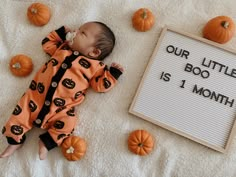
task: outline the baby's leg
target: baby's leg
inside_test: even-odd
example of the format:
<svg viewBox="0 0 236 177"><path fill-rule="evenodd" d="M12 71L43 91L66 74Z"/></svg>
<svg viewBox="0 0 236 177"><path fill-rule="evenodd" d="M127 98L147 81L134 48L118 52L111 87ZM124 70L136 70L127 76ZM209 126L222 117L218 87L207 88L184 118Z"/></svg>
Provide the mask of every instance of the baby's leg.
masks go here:
<svg viewBox="0 0 236 177"><path fill-rule="evenodd" d="M2 154L0 154L0 158L2 158L7 157L11 155L18 149L22 146L22 144L19 144L15 145L8 145L8 146Z"/></svg>
<svg viewBox="0 0 236 177"><path fill-rule="evenodd" d="M24 142L26 138L25 133L31 129L33 125L32 126L32 122L30 119L32 114L32 110L29 106L32 102L29 94L26 93L19 101L12 114L9 119L3 127L2 132L3 135L6 136L9 145L5 150L0 156L1 158L9 156L15 152L15 150L19 149L22 145Z"/></svg>
<svg viewBox="0 0 236 177"><path fill-rule="evenodd" d="M39 156L40 160L42 160L46 159L48 151L46 147L42 141L40 139L39 142Z"/></svg>
<svg viewBox="0 0 236 177"><path fill-rule="evenodd" d="M66 109L55 115L54 115L52 123L49 119L48 123L52 125L48 128L48 131L43 134L40 135L39 148L39 158L42 160L46 158L47 154L47 152L56 147L61 145L61 144L66 137L70 136L76 124L76 118L75 113L73 108L65 110Z"/></svg>

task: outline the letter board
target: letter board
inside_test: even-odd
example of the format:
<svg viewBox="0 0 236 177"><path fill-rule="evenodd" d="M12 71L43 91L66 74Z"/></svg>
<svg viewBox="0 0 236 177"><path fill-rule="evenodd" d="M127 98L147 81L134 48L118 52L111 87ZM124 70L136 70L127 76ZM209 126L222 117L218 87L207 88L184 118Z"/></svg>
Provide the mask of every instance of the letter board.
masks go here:
<svg viewBox="0 0 236 177"><path fill-rule="evenodd" d="M130 107L129 112L135 115L183 136L216 150L225 153L228 149L232 140L235 130L236 96L236 53L232 50L224 48L219 44L213 42L190 34L165 27L162 32L155 49L148 64L134 98Z"/></svg>

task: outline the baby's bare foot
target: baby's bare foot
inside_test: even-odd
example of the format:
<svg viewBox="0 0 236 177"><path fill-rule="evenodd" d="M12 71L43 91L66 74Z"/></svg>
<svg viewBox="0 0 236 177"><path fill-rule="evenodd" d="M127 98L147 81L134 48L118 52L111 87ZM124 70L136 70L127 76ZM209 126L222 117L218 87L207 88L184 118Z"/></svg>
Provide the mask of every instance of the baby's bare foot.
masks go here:
<svg viewBox="0 0 236 177"><path fill-rule="evenodd" d="M40 139L39 141L39 156L40 160L42 160L46 159L48 151L44 144Z"/></svg>
<svg viewBox="0 0 236 177"><path fill-rule="evenodd" d="M21 144L17 144L19 145L9 145L5 150L0 156L0 158L2 158L7 157L11 155L18 149L23 145Z"/></svg>

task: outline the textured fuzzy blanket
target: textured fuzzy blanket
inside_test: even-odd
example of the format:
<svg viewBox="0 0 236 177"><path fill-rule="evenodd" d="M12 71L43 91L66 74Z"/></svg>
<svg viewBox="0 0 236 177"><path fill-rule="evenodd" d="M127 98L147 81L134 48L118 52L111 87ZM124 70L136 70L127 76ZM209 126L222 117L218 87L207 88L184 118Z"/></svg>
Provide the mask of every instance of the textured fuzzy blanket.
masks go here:
<svg viewBox="0 0 236 177"><path fill-rule="evenodd" d="M102 21L112 28L117 38L117 43L113 53L104 61L108 65L115 61L124 66L125 72L119 80L119 84L110 92L103 94L96 93L89 89L85 102L78 107L79 121L73 134L83 137L88 145L86 154L82 160L74 162L68 162L63 156L59 147L50 151L46 160L40 161L38 155L38 136L44 131L35 128L27 134L27 140L22 148L6 159L0 159L0 177L45 177L49 176L62 177L149 177L236 177L236 138L233 138L232 146L227 154L222 154L171 132L128 113L128 110L147 64L155 46L162 28L166 25L200 36L203 27L209 19L219 15L227 15L236 20L236 0L150 0L146 1L124 0L39 0L51 8L52 17L49 23L42 27L37 27L30 24L26 17L27 6L36 1L30 0L0 0L0 96L1 100L0 111L0 124L3 125L11 114L18 100L22 95L39 67L47 61L48 57L41 48L41 40L51 31L63 25L74 28L87 21ZM152 133L156 140L154 150L147 156L142 157L132 154L127 147L127 140L129 133L136 129L144 129ZM26 54L33 59L34 67L32 74L24 78L19 78L12 75L8 68L8 64L11 57L20 53ZM131 20L133 12L142 7L146 7L152 10L156 18L156 24L150 31L143 33L135 31L132 27ZM224 46L232 49L236 49L236 36ZM7 146L6 139L1 135L0 142L0 152Z"/></svg>

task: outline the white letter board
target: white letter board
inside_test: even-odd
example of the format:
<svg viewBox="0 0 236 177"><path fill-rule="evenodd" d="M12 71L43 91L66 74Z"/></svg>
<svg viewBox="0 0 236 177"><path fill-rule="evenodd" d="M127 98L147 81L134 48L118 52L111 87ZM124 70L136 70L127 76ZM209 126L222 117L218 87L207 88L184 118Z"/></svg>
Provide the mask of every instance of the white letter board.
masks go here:
<svg viewBox="0 0 236 177"><path fill-rule="evenodd" d="M225 153L228 149L233 135L235 131L236 95L236 55L234 51L224 48L220 45L200 37L194 36L190 34L165 27L162 32L158 42L146 69L130 108L129 112L135 115L176 133L216 150Z"/></svg>

